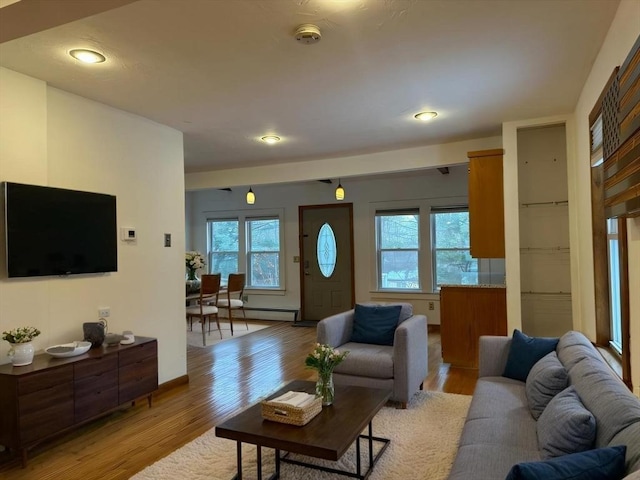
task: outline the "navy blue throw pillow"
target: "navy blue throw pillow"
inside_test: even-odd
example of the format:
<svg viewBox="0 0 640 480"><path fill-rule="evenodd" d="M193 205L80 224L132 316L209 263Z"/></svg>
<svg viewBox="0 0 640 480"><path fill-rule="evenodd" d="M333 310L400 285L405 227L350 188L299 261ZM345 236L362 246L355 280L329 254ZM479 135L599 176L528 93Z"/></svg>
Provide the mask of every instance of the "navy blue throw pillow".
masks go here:
<svg viewBox="0 0 640 480"><path fill-rule="evenodd" d="M398 324L401 309L401 305L385 306L368 306L356 304L355 308L353 329L350 341L352 342L385 345L393 345L395 330Z"/></svg>
<svg viewBox="0 0 640 480"><path fill-rule="evenodd" d="M507 361L503 376L525 382L531 368L538 362L537 361L556 349L559 339L557 338L550 338L530 337L515 329L513 334Z"/></svg>
<svg viewBox="0 0 640 480"><path fill-rule="evenodd" d="M626 446L614 446L565 455L540 462L526 462L514 465L508 474L505 480L573 480L577 479L584 480L621 480L625 475L625 464Z"/></svg>

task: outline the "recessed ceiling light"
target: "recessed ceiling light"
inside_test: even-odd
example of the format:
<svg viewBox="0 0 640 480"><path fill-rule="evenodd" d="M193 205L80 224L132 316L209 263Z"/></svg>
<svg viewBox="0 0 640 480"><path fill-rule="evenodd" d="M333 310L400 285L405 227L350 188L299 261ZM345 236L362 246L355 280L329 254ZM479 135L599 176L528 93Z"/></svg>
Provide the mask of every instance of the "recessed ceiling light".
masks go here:
<svg viewBox="0 0 640 480"><path fill-rule="evenodd" d="M437 112L431 111L427 111L429 112L421 112L415 115L414 118L415 118L422 121L428 121L436 117L437 116Z"/></svg>
<svg viewBox="0 0 640 480"><path fill-rule="evenodd" d="M102 63L106 61L106 57L103 55L95 51L86 49L74 49L70 51L69 50L69 54L76 59L82 62L91 64L96 63Z"/></svg>
<svg viewBox="0 0 640 480"><path fill-rule="evenodd" d="M264 142L268 144L273 144L278 143L281 139L280 137L273 135L268 135L261 137L261 139Z"/></svg>

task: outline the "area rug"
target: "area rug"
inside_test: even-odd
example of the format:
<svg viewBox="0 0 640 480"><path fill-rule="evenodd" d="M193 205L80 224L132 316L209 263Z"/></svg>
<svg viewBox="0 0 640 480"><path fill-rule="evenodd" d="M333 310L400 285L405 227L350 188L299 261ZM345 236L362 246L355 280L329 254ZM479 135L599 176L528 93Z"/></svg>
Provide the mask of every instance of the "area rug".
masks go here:
<svg viewBox="0 0 640 480"><path fill-rule="evenodd" d="M220 334L216 327L215 322L212 324L212 328L210 334L207 330L206 337L206 345L203 345L202 338L202 332L200 322L194 321L193 325L193 330L189 332L189 327L187 323L187 344L193 346L202 348L214 345L228 339L235 338L264 329L274 325L275 323L248 321L248 331L243 320L234 320L234 333L232 337L229 322L220 320L220 324L222 333L222 340ZM207 328L208 331L208 323Z"/></svg>
<svg viewBox="0 0 640 480"><path fill-rule="evenodd" d="M373 434L391 439L388 449L383 454L369 478L375 480L409 479L444 480L448 476L457 448L464 421L470 404L471 396L431 392L420 392L414 396L407 410L384 407L373 420ZM133 480L172 480L183 478L194 480L230 480L236 472L236 442L216 437L214 428L135 475ZM337 477L328 473L288 464L281 464L281 479L286 480L331 480ZM243 444L243 478L257 479L255 464L256 458L255 447ZM333 462L323 463L355 472L355 447L352 447L337 464ZM272 449L263 449L263 475L267 478L274 470L274 455ZM366 442L361 442L362 456L366 455ZM306 461L324 462L304 457ZM368 459L362 465L366 468Z"/></svg>

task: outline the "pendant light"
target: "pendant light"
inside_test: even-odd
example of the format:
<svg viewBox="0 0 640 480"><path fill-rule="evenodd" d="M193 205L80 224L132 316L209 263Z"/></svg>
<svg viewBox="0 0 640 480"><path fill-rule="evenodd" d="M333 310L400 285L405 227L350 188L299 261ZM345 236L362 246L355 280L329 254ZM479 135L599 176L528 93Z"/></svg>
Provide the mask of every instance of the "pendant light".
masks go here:
<svg viewBox="0 0 640 480"><path fill-rule="evenodd" d="M336 200L344 200L345 194L344 188L342 186L340 181L339 179L339 184L335 191L335 196Z"/></svg>
<svg viewBox="0 0 640 480"><path fill-rule="evenodd" d="M246 195L246 200L247 204L252 205L255 203L255 195L251 188L250 186L250 188Z"/></svg>

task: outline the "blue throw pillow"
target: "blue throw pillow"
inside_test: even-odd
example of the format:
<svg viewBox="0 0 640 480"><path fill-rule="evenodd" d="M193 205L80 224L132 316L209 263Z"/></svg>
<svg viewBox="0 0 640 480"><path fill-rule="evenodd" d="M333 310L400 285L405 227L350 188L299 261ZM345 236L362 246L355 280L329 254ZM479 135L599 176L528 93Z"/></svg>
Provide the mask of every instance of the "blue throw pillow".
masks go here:
<svg viewBox="0 0 640 480"><path fill-rule="evenodd" d="M558 338L550 338L530 337L515 329L513 334L508 357L503 376L525 382L532 367L542 358L549 353L555 350L559 340Z"/></svg>
<svg viewBox="0 0 640 480"><path fill-rule="evenodd" d="M506 480L591 480L621 480L625 475L625 464L626 446L614 446L566 455L539 462L527 462L514 465L507 476Z"/></svg>
<svg viewBox="0 0 640 480"><path fill-rule="evenodd" d="M393 345L395 330L398 324L401 309L401 305L387 306L368 306L356 304L355 308L353 329L350 342L384 345Z"/></svg>

